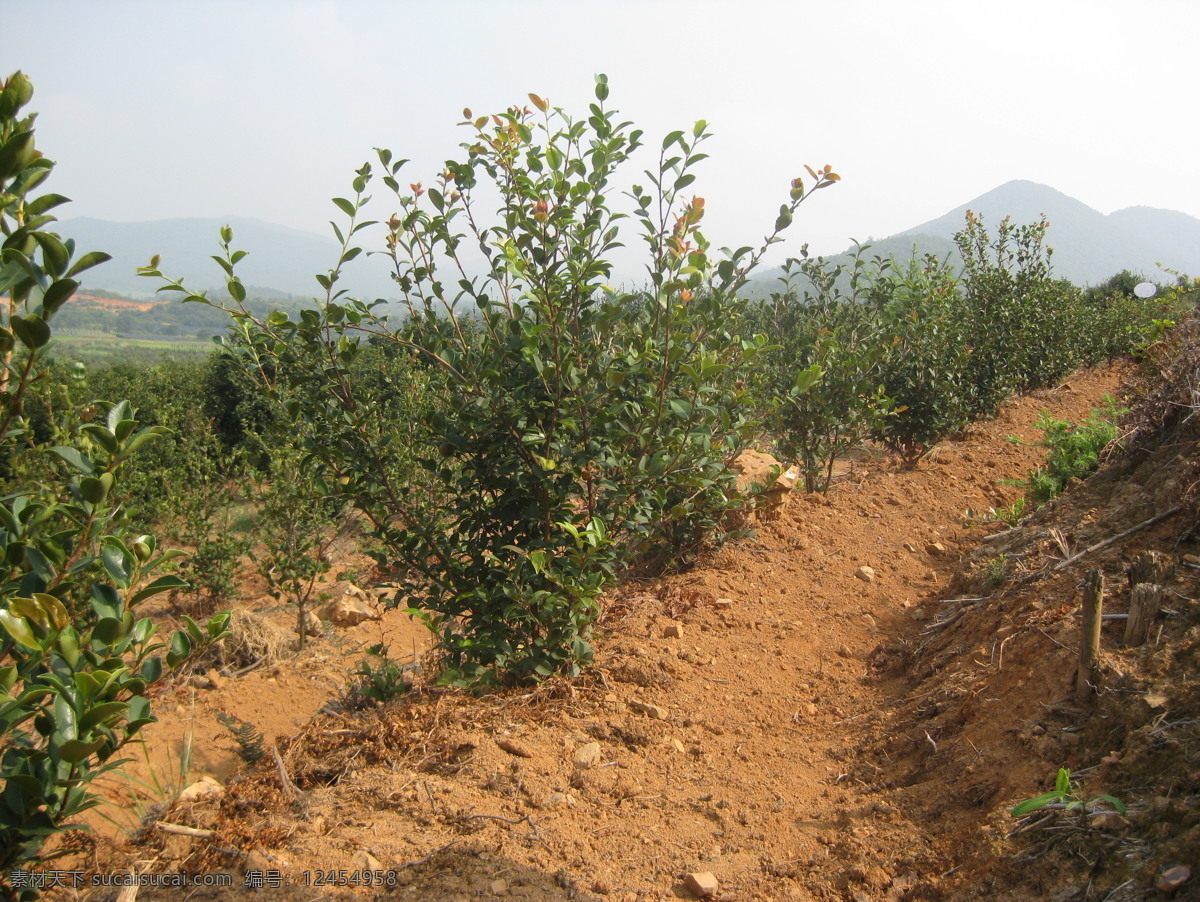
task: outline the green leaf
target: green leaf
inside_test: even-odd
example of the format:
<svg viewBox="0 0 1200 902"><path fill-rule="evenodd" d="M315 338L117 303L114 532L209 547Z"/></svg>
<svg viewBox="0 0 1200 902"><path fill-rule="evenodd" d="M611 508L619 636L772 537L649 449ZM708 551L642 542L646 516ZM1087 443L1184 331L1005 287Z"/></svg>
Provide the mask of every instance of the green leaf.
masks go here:
<svg viewBox="0 0 1200 902"><path fill-rule="evenodd" d="M1024 801L1013 807L1010 812L1013 817L1020 817L1041 809L1049 804L1061 802L1063 797L1061 793L1056 791L1043 794L1033 798Z"/></svg>
<svg viewBox="0 0 1200 902"><path fill-rule="evenodd" d="M134 605L163 592L190 588L190 584L184 580L174 575L166 575L156 579L135 593L129 600L129 604Z"/></svg>
<svg viewBox="0 0 1200 902"><path fill-rule="evenodd" d="M1070 794L1072 790L1070 770L1066 768L1059 768L1056 774L1055 788L1058 793L1064 796Z"/></svg>
<svg viewBox="0 0 1200 902"><path fill-rule="evenodd" d="M85 475L91 475L95 473L95 466L91 460L74 447L64 446L56 446L50 450L67 463Z"/></svg>
<svg viewBox="0 0 1200 902"><path fill-rule="evenodd" d="M58 757L65 762L72 764L77 764L83 761L95 752L107 741L102 737L88 742L78 739L70 739L62 743L58 749Z"/></svg>
<svg viewBox="0 0 1200 902"><path fill-rule="evenodd" d="M53 277L57 278L63 275L70 261L70 252L58 235L49 232L35 231L32 235L42 250L45 270Z"/></svg>
<svg viewBox="0 0 1200 902"><path fill-rule="evenodd" d="M122 589L127 588L132 577L134 564L134 557L119 539L112 537L105 537L101 549L101 561L105 569L116 584Z"/></svg>
<svg viewBox="0 0 1200 902"><path fill-rule="evenodd" d="M106 262L112 259L111 255L104 252L94 251L85 254L76 261L71 267L66 274L69 277L73 277L86 270Z"/></svg>
<svg viewBox="0 0 1200 902"><path fill-rule="evenodd" d="M81 731L89 731L98 725L124 714L130 706L125 702L108 702L94 707L89 710L80 718L79 727Z"/></svg>
<svg viewBox="0 0 1200 902"><path fill-rule="evenodd" d="M51 331L49 326L42 317L35 314L30 314L23 316L11 316L9 326L19 341L31 350L41 348L50 341Z"/></svg>
<svg viewBox="0 0 1200 902"><path fill-rule="evenodd" d="M55 280L43 295L42 304L47 316L51 315L69 299L79 287L79 283L71 278Z"/></svg>
<svg viewBox="0 0 1200 902"><path fill-rule="evenodd" d="M36 638L28 621L21 617L16 616L6 610L0 610L0 624L14 641L27 648L35 651L40 650L41 647Z"/></svg>

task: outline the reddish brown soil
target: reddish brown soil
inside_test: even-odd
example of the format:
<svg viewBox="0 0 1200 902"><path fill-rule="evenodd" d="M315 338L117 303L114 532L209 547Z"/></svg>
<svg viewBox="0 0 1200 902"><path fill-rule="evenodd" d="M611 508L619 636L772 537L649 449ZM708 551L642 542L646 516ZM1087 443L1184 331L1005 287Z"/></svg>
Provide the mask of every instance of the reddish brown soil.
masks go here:
<svg viewBox="0 0 1200 902"><path fill-rule="evenodd" d="M164 820L217 831L209 840L146 831L135 844L99 843L89 866L233 873L233 890L188 890L186 898L318 898L380 895L397 899L660 900L687 897L685 874L711 871L725 900L1072 899L1093 877L1013 830L1006 806L1045 790L1059 765L1084 770L1112 749L1117 757L1088 777L1088 790L1109 792L1122 767L1117 707L1154 704L1115 674L1148 666L1140 649L1110 657L1109 675L1131 694L1110 693L1090 718L1070 704L1078 582L1086 566L1108 566L1114 586L1127 543L1053 577L1039 578L1058 546L1037 523L979 546L999 525L973 525L967 518L1019 498L1016 481L1043 460L1034 423L1041 412L1078 422L1119 386L1117 372L1080 373L1065 387L1016 401L907 472L888 462L859 464L826 496L792 493L752 540L727 547L691 571L662 581L625 585L607 600L594 669L575 681L477 698L429 687L385 707L323 714L322 705L343 695L355 647L377 640L378 626L357 627L277 665L196 693L181 688L149 737L159 750L195 728L193 772L232 781L223 800L176 806ZM297 797L285 795L275 763L242 767L214 714L229 710L277 740ZM1078 525L1064 538L1073 552L1148 515L1156 499L1130 495L1120 528L1067 499ZM389 869L396 887L381 891L335 885L364 866ZM1131 846L1130 857L1150 868L1188 863L1186 845L1161 854ZM286 886L254 893L241 885L244 869L278 872ZM1001 585L985 585L994 557L1015 555ZM574 756L589 743L599 743L599 761L581 769ZM408 650L418 633L412 625L390 639L394 651ZM181 898L180 892L145 889L138 899ZM1180 596L1194 595L1194 581L1181 576ZM1014 866L1022 854L1041 863Z"/></svg>

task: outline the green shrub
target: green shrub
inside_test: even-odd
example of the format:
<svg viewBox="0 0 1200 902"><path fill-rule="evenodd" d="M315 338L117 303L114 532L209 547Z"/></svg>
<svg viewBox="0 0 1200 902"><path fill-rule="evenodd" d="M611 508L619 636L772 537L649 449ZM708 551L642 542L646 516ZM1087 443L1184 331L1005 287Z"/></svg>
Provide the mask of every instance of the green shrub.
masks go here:
<svg viewBox="0 0 1200 902"><path fill-rule="evenodd" d="M883 424L893 407L880 382L883 351L878 318L861 297L870 287L861 246L849 268L831 264L820 258L789 262L787 273L795 266L807 280L808 289L773 295L770 302L760 307L757 325L765 325L771 345L760 366L755 389L765 410L765 427L780 455L787 461L798 461L807 491L828 490L835 460L857 447Z"/></svg>
<svg viewBox="0 0 1200 902"><path fill-rule="evenodd" d="M1030 491L1036 500L1047 501L1059 495L1071 479L1084 479L1098 467L1101 454L1118 436L1116 422L1121 413L1110 399L1107 409L1093 411L1087 422L1077 425L1043 416L1035 425L1046 434L1043 442L1050 450L1046 465L1032 472L1029 479Z"/></svg>
<svg viewBox="0 0 1200 902"><path fill-rule="evenodd" d="M963 313L965 303L958 283L949 266L930 256L921 261L912 260L905 269L895 266L880 280L877 289L885 350L879 377L885 394L891 399L895 409L876 431L876 438L908 463L914 463L940 439L963 428L972 419L972 388L970 378L970 346L973 340Z"/></svg>
<svg viewBox="0 0 1200 902"><path fill-rule="evenodd" d="M162 434L158 427L139 428L129 403L87 405L47 419L50 446L41 441L25 415L24 404L39 377L53 318L79 286L75 276L108 256L90 253L73 262L74 246L43 227L54 220L48 211L67 200L57 194L32 194L53 167L34 147L33 116L18 117L33 94L30 83L19 71L0 84L0 230L4 237L0 269L0 297L6 297L0 343L0 456L10 462L0 510L0 767L5 786L0 798L0 895L10 899L35 899L38 887L16 885L13 869L35 866L62 853L46 846L57 834L77 826L72 819L99 803L90 785L98 776L121 767L116 754L151 720L149 691L164 675L164 665L174 667L198 645L222 636L227 618L215 617L203 628L191 621L166 644L154 641L154 623L136 619L132 608L149 596L184 585L171 574L146 581L173 556L157 553L153 536L129 534L120 509L121 481L129 457Z"/></svg>
<svg viewBox="0 0 1200 902"><path fill-rule="evenodd" d="M726 515L738 502L727 466L752 433L740 385L761 346L737 336L738 290L769 244L775 243L807 193L799 179L760 250L747 247L717 257L700 231L705 201L686 196L708 132L704 123L665 136L647 185L632 187L633 213L648 248L648 289L632 295L608 287L620 217L608 204L612 181L643 135L607 108L608 81L601 75L586 118L576 120L537 97L490 118L467 115L467 152L427 185L400 183L401 162L381 149L377 163L399 209L388 222L386 245L409 318L398 331L386 325L372 306L345 297L338 287L342 266L361 254L351 240L369 224L359 220L373 168L364 164L354 182L354 197L334 199L350 222L336 231L343 248L337 267L318 278L328 297L321 309L255 319L246 308L227 229L223 237L237 353L286 412L303 446L370 521L388 565L408 573L406 591L439 638L448 681L466 684L531 681L556 672L574 673L591 660L589 637L599 594L620 567L654 558L660 564L684 558L722 535ZM385 416L385 402L356 371L369 339L375 345L402 349L436 372L440 402L416 429ZM830 186L838 176L821 170L812 187ZM495 219L482 211L498 194L501 207Z"/></svg>

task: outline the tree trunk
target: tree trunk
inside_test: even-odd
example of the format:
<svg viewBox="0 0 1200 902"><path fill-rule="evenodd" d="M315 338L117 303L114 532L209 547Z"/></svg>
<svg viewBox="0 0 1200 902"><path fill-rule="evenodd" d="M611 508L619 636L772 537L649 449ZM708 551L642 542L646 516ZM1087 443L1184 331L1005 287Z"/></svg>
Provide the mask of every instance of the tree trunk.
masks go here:
<svg viewBox="0 0 1200 902"><path fill-rule="evenodd" d="M1161 608L1163 590L1161 586L1144 583L1138 583L1132 590L1129 614L1123 639L1124 645L1128 647L1140 646L1146 642L1151 627Z"/></svg>

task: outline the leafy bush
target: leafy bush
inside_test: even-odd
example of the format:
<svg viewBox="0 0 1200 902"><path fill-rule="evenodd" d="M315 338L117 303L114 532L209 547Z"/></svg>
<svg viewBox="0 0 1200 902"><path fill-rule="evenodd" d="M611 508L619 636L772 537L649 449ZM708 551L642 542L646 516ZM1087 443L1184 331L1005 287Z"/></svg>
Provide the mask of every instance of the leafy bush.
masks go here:
<svg viewBox="0 0 1200 902"><path fill-rule="evenodd" d="M980 217L968 210L965 229L955 236L964 264L963 280L968 333L973 338L969 363L970 380L973 388L972 411L975 415L992 415L1011 392L1047 386L1082 362L1074 344L1078 337L1071 315L1078 301L1078 289L1052 278L1051 251L1045 244L1047 220L1018 226L1006 217L992 237Z"/></svg>
<svg viewBox="0 0 1200 902"><path fill-rule="evenodd" d="M879 377L884 391L896 410L876 429L876 437L908 463L914 463L940 439L963 428L972 419L972 387L969 380L972 337L963 313L964 303L959 284L948 265L930 256L921 261L912 260L904 270L896 266L881 278L876 290L881 300L879 308L883 332L888 339Z"/></svg>
<svg viewBox="0 0 1200 902"><path fill-rule="evenodd" d="M130 456L162 434L156 427L139 428L129 403L86 405L49 424L50 438L64 443L49 447L40 441L24 414L24 403L40 373L53 317L79 286L75 276L108 256L91 252L72 262L74 246L43 227L54 219L47 212L67 200L57 194L32 195L54 165L35 150L32 116L18 117L32 95L32 85L19 71L0 85L0 229L4 237L0 271L0 296L6 296L0 343L0 455L11 463L0 505L0 772L5 781L0 800L0 894L8 898L34 899L38 889L13 885L12 869L42 862L62 853L45 849L52 837L74 826L72 819L98 803L90 783L122 764L114 755L152 721L148 692L164 674L163 648L168 668L179 664L195 646L222 636L226 619L217 616L203 628L191 621L166 644L154 641L155 626L147 619L136 620L131 608L149 596L183 585L170 574L146 583L146 578L171 560L170 554L157 554L154 537L128 535L119 503L121 478ZM46 478L25 480L31 471Z"/></svg>
<svg viewBox="0 0 1200 902"><path fill-rule="evenodd" d="M387 561L409 574L406 592L438 635L449 681L467 684L533 680L557 672L575 673L590 660L589 630L597 612L596 598L619 567L653 558L668 564L721 537L726 513L738 502L727 465L751 435L740 383L761 346L736 335L739 288L768 245L777 241L807 193L799 178L763 245L714 256L700 230L705 201L686 196L708 132L704 123L665 136L646 188L633 186L632 199L648 252L646 292L628 295L608 287L620 216L609 205L610 184L643 136L606 107L608 81L601 75L586 119L575 120L539 97L492 117L465 116L473 137L430 185L400 183L400 162L387 150L377 153L383 180L399 207L387 224L387 248L409 317L399 331L388 326L371 305L345 298L337 286L342 266L361 253L351 239L370 223L359 221L373 167L364 164L354 182L354 197L334 199L350 223L336 232L344 248L336 269L318 277L328 296L320 310L256 318L242 305L246 290L232 273L241 252L225 252L237 352L270 395L286 407L294 434L371 522ZM384 415L382 401L355 372L367 339L412 353L437 373L442 401L415 430ZM497 194L502 207L493 221L478 208ZM406 456L421 468L419 480L396 466ZM814 171L816 189L830 185L838 176Z"/></svg>
<svg viewBox="0 0 1200 902"><path fill-rule="evenodd" d="M846 454L883 426L893 407L880 382L883 349L879 318L862 299L871 286L865 273L878 274L880 262L870 271L859 248L850 267L831 264L820 258L789 262L786 273L796 265L810 287L801 293L793 290L775 296L757 312L772 344L761 365L756 387L766 409L765 426L783 458L798 461L809 492L828 488L835 459Z"/></svg>
<svg viewBox="0 0 1200 902"><path fill-rule="evenodd" d="M1093 411L1087 422L1077 425L1043 416L1035 425L1045 433L1043 444L1050 448L1047 464L1031 473L1029 481L1031 492L1036 499L1046 501L1059 495L1071 479L1083 479L1098 467L1101 454L1118 436L1116 422L1121 413L1110 399L1107 409Z"/></svg>

